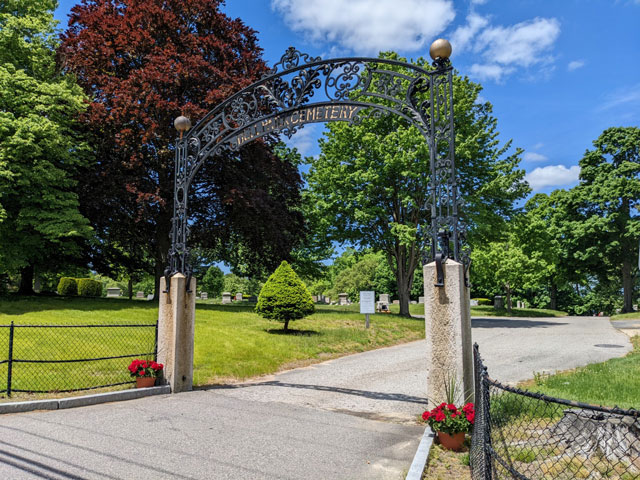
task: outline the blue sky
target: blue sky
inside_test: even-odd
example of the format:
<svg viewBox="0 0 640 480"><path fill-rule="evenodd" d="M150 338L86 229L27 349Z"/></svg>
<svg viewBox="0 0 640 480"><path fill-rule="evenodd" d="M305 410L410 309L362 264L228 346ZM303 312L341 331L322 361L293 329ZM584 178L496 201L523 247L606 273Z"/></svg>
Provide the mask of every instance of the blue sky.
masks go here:
<svg viewBox="0 0 640 480"><path fill-rule="evenodd" d="M448 38L453 46L452 62L458 71L483 85L482 98L493 104L501 141L513 139L513 145L526 150L521 165L527 172L527 179L537 193L574 186L579 175L578 161L602 131L611 126L640 126L640 0L275 0L229 0L223 10L231 17L239 17L257 32L267 63L274 64L290 44L302 51L327 58L338 55L359 55L376 56L379 50L394 50L408 58L428 57L429 44L438 37ZM305 156L318 154L316 140L323 126L308 125L292 138L292 142ZM61 0L56 15L64 28L74 0Z"/></svg>

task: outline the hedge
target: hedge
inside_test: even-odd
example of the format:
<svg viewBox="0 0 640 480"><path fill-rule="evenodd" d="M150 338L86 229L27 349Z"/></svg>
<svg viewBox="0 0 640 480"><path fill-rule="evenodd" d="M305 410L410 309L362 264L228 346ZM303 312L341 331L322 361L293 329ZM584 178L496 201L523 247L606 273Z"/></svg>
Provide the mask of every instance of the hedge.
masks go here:
<svg viewBox="0 0 640 480"><path fill-rule="evenodd" d="M77 295L85 297L98 297L102 296L102 283L96 280L85 278L77 279Z"/></svg>
<svg viewBox="0 0 640 480"><path fill-rule="evenodd" d="M57 289L57 294L65 296L78 296L78 286L77 282L75 278L65 277L61 277Z"/></svg>

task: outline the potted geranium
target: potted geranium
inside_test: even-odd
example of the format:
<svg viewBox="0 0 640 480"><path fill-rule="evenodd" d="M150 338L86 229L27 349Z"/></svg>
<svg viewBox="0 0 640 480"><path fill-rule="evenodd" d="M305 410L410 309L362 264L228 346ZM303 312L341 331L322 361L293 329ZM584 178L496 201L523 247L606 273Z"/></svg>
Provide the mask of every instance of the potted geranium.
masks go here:
<svg viewBox="0 0 640 480"><path fill-rule="evenodd" d="M155 383L155 379L161 375L163 370L163 365L154 361L151 361L139 359L134 359L128 367L131 376L136 378L136 387L141 388L152 387Z"/></svg>
<svg viewBox="0 0 640 480"><path fill-rule="evenodd" d="M453 450L459 450L464 442L465 434L471 430L475 420L475 412L473 403L468 403L460 408L453 404L442 403L431 411L425 411L422 415L423 420L429 424L433 431L437 433L439 441L443 447Z"/></svg>

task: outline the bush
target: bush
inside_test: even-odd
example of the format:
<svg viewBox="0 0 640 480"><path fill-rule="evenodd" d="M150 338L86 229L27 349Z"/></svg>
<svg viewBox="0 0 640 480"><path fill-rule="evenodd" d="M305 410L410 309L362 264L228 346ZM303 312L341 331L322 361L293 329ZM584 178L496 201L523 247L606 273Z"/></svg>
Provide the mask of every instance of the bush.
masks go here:
<svg viewBox="0 0 640 480"><path fill-rule="evenodd" d="M77 279L77 295L85 297L98 297L102 296L102 283L96 280L85 278Z"/></svg>
<svg viewBox="0 0 640 480"><path fill-rule="evenodd" d="M75 278L65 277L61 277L57 287L57 291L59 295L68 296L78 296L78 287L77 282Z"/></svg>
<svg viewBox="0 0 640 480"><path fill-rule="evenodd" d="M490 299L484 298L475 298L471 300L474 300L478 302L478 305L492 305L492 301Z"/></svg>
<svg viewBox="0 0 640 480"><path fill-rule="evenodd" d="M304 317L313 313L315 308L310 293L304 284L286 261L283 262L269 278L260 292L255 310L260 315L265 318L284 322L284 330L287 331L289 322Z"/></svg>

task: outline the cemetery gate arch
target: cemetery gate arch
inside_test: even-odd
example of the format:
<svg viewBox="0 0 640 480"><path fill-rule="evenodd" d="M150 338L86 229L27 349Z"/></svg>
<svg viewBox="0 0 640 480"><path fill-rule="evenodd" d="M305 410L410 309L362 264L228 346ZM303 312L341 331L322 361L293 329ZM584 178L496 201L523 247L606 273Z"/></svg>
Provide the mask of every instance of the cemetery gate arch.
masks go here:
<svg viewBox="0 0 640 480"><path fill-rule="evenodd" d="M165 272L167 289L170 284L169 277L176 273L187 275L187 289L190 284L191 270L188 245L189 225L188 206L189 188L203 163L221 153L236 151L246 143L261 137L277 138L280 134L290 137L304 125L310 123L340 121L356 124L369 117L393 114L399 116L418 129L429 146L430 158L429 194L425 204L431 215L431 225L427 228L432 257L440 266L447 257L468 265L468 258L461 250L461 241L464 233L459 224L457 181L455 177L452 67L448 58L451 48L447 41L437 40L432 46L433 69L391 59L359 57L348 57L325 60L302 53L291 46L277 63L258 81L231 96L201 119L190 130L188 120L179 116L175 127L184 132L176 142L174 204L171 236L170 263ZM433 49L438 42L446 42L445 49Z"/></svg>

